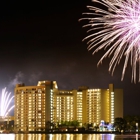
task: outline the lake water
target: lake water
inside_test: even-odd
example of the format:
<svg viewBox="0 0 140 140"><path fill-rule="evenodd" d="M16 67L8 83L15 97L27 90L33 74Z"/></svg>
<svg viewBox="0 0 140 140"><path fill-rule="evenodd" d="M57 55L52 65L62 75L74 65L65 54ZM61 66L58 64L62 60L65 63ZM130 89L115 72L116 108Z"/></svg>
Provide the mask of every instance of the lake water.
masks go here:
<svg viewBox="0 0 140 140"><path fill-rule="evenodd" d="M140 140L140 135L136 134L132 135L123 135L107 134L0 134L0 140Z"/></svg>

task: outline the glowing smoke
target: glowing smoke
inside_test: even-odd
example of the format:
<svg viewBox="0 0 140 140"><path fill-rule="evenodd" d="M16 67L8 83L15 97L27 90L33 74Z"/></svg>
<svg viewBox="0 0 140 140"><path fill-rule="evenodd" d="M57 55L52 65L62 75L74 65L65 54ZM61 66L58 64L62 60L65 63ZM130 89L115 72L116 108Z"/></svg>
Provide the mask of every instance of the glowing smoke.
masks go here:
<svg viewBox="0 0 140 140"><path fill-rule="evenodd" d="M13 79L11 80L10 81L8 85L9 88L11 88L15 87L16 84L22 83L24 75L20 70L18 73L17 71L17 73Z"/></svg>

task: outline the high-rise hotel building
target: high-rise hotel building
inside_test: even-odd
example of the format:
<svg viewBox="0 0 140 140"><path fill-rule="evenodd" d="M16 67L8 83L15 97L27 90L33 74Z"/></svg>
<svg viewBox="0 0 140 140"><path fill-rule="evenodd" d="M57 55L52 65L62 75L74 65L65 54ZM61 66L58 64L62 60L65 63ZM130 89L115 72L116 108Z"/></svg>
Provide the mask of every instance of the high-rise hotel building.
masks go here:
<svg viewBox="0 0 140 140"><path fill-rule="evenodd" d="M24 131L45 131L47 127L48 122L52 123L57 122L78 120L81 124L88 123L94 123L99 124L101 120L112 123L114 122L114 118L119 117L123 117L123 89L114 89L113 84L109 84L109 88L105 89L93 89L86 87L81 87L77 90L60 90L58 89L56 81L39 81L37 86L26 86L21 84L17 84L15 90L15 125L17 130Z"/></svg>

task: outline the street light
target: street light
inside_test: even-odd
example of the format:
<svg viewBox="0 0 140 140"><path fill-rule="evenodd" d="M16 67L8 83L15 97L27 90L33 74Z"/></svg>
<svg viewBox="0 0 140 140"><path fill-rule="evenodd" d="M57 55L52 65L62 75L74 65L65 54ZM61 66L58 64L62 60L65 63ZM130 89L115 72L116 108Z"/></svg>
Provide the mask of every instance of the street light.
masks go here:
<svg viewBox="0 0 140 140"><path fill-rule="evenodd" d="M138 132L138 123L136 123L136 132Z"/></svg>

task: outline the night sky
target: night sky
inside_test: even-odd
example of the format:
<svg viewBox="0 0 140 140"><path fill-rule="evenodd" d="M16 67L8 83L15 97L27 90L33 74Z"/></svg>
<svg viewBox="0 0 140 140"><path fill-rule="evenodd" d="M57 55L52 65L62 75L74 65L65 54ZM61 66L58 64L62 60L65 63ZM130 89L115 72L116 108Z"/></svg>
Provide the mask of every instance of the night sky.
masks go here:
<svg viewBox="0 0 140 140"><path fill-rule="evenodd" d="M37 85L38 80L53 80L57 81L58 87L60 89L78 89L79 86L87 86L90 88L107 88L110 83L114 83L114 88L122 88L124 91L124 115L140 115L140 83L131 83L131 68L129 65L128 67L123 81L121 81L121 74L123 66L123 61L116 69L113 76L108 72L108 67L110 59L108 58L97 68L97 63L100 58L104 53L103 51L96 53L93 57L92 51L88 51L86 41L82 43L82 39L87 36L86 28L82 28L83 22L77 21L82 17L82 13L89 11L85 6L94 4L90 0L82 0L60 1L54 1L50 2L46 0L41 0L35 3L35 1L31 2L22 1L18 2L14 0L10 2L4 2L0 4L0 89L7 87L8 91L14 94L14 90L15 84L20 83L25 83L25 85Z"/></svg>

